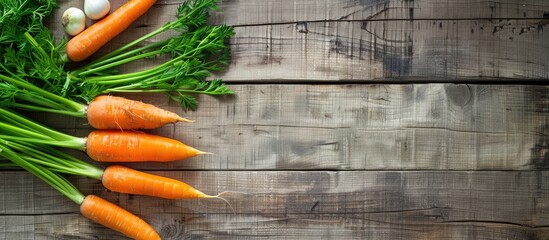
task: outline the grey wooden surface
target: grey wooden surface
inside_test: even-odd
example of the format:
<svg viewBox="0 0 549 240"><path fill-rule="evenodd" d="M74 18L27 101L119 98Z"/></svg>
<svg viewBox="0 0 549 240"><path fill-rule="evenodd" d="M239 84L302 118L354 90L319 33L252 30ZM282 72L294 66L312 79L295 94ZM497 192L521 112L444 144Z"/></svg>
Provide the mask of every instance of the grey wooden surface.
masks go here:
<svg viewBox="0 0 549 240"><path fill-rule="evenodd" d="M507 79L548 79L549 61L548 31L544 31L549 21L549 2L541 0L535 1L438 1L434 0L406 1L343 0L333 1L272 1L223 1L223 6L230 10L214 14L214 23L225 23L237 25L237 34L231 42L234 46L233 65L229 72L220 76L227 80L268 81L323 81L330 80L365 81L407 80L422 81L477 81L495 79L499 81Z"/></svg>
<svg viewBox="0 0 549 240"><path fill-rule="evenodd" d="M176 124L149 132L171 137L214 155L206 155L183 161L166 164L133 164L145 168L165 168L234 170L319 169L348 170L374 170L379 169L402 170L424 169L441 170L525 170L546 168L548 134L549 86L515 85L436 84L384 85L295 85L273 84L269 85L235 85L231 86L239 95L222 99L205 96L200 97L200 109L196 112L184 113L175 103L171 103L162 95L126 95L179 113L196 121L191 124ZM63 121L46 115L37 119L53 127L78 136L86 136L90 131L85 119L70 119Z"/></svg>
<svg viewBox="0 0 549 240"><path fill-rule="evenodd" d="M260 171L153 171L153 173L184 180L208 193L214 193L227 190L236 192L226 196L236 210L235 215L224 202L217 200L163 200L105 192L97 182L83 179L75 181L82 191L97 194L141 216L152 224L165 239L257 239L261 238L320 239L547 239L549 235L549 200L548 173L544 171ZM77 207L37 179L26 178L21 182L22 188L15 191L7 184L0 185L6 205L0 218L6 229L2 232L6 239L34 238L53 239L79 238L84 239L125 239L118 235L80 217ZM4 179L20 179L25 177L20 173L3 173ZM13 192L9 198L5 192Z"/></svg>
<svg viewBox="0 0 549 240"><path fill-rule="evenodd" d="M165 200L107 192L98 181L71 177L82 192L97 194L143 217L166 239L549 239L549 87L545 85L549 75L549 1L498 0L492 1L468 0L441 1L429 0L335 0L331 1L247 0L220 1L221 11L212 13L211 24L234 24L237 33L229 42L233 51L231 66L219 75L237 92L237 96L216 98L201 95L199 111L185 112L161 95L125 95L174 111L196 121L191 124L170 125L150 132L178 139L192 146L215 154L167 164L151 163L128 164L138 169L182 180L209 194L231 191L226 197L234 205L235 213L220 200ZM76 205L39 180L23 171L0 171L0 239L125 239L118 234L80 216ZM149 14L138 20L128 32L117 38L103 52L145 33L172 18L179 0L164 0L157 3ZM74 135L84 136L91 130L84 120L45 114L33 114L37 120ZM56 20L67 6L78 6L82 2L62 0L49 25L59 37L64 34ZM113 0L113 8L124 2Z"/></svg>

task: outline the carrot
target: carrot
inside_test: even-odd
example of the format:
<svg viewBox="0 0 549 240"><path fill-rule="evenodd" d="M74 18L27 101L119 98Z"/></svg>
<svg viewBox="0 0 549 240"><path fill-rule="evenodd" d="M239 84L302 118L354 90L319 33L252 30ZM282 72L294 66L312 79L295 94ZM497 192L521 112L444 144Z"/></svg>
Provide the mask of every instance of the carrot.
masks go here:
<svg viewBox="0 0 549 240"><path fill-rule="evenodd" d="M120 33L129 27L131 23L135 21L146 12L155 4L156 0L130 0L113 12L101 20L97 22L73 38L67 43L66 50L66 54L70 60L76 62L81 61L90 56Z"/></svg>
<svg viewBox="0 0 549 240"><path fill-rule="evenodd" d="M143 132L110 130L95 130L88 134L87 138L78 137L67 134L51 129L10 111L6 109L0 108L0 139L27 143L62 147L84 151L93 159L97 161L108 162L116 161L127 162L154 161L163 162L181 160L203 154L207 153L188 146L177 140L161 136L149 134Z"/></svg>
<svg viewBox="0 0 549 240"><path fill-rule="evenodd" d="M208 195L183 182L174 179L146 173L122 166L118 165L111 165L104 170L101 180L104 187L112 191L122 193L142 195L157 197L168 199L199 199L216 198L222 200L228 204L230 208L234 211L233 207L226 199L221 197L225 192L215 195Z"/></svg>
<svg viewBox="0 0 549 240"><path fill-rule="evenodd" d="M192 122L173 113L139 101L118 97L97 96L88 105L73 101L63 97L44 90L34 85L19 79L13 78L0 74L0 80L21 88L19 89L15 88L13 93L1 88L6 84L0 84L0 92L5 92L6 95L15 96L18 94L28 93L29 94L21 97L28 101L32 101L32 104L24 103L18 103L13 106L22 109L26 110L48 112L83 118L87 118L91 125L99 129L107 128L128 129L149 129L162 126L162 123L188 122ZM131 125L125 126L126 122ZM138 109L132 109L133 106Z"/></svg>
<svg viewBox="0 0 549 240"><path fill-rule="evenodd" d="M160 239L160 237L150 225L140 218L120 207L114 204L94 195L87 195L84 199L80 206L80 210L82 215L89 219L119 232L133 239Z"/></svg>
<svg viewBox="0 0 549 240"><path fill-rule="evenodd" d="M186 145L179 141L173 139L141 132L108 130L97 130L90 133L87 138L85 150L89 157L97 161L106 162L134 162L147 161L166 162L184 159L207 153L198 150Z"/></svg>
<svg viewBox="0 0 549 240"><path fill-rule="evenodd" d="M157 128L169 123L184 122L193 122L181 117L175 113L138 101L130 100L125 98L106 95L95 97L89 105L87 109L87 119L91 126L97 129L152 129Z"/></svg>
<svg viewBox="0 0 549 240"><path fill-rule="evenodd" d="M173 179L156 175L146 173L122 166L118 165L111 165L105 169L102 178L103 185L108 189L116 192L134 194L158 197L169 199L182 199L205 198L214 198L217 196L210 196L198 190L183 182Z"/></svg>

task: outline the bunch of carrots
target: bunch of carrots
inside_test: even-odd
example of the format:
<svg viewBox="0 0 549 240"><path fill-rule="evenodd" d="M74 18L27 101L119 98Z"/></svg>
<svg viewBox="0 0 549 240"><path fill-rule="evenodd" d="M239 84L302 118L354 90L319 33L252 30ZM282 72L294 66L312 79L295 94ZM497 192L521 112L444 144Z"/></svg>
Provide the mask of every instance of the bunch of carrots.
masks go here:
<svg viewBox="0 0 549 240"><path fill-rule="evenodd" d="M94 161L109 162L177 161L206 153L183 144L177 140L132 130L136 124L133 120L136 116L132 108L121 109L113 105L109 110L105 109L100 115L116 115L121 121L118 127L129 131L106 129L96 129L83 139L65 134L37 123L9 109L0 108L0 158L7 160L39 177L80 206L81 213L88 218L134 239L160 239L158 234L144 221L115 205L93 195L84 196L60 174L72 174L100 180L106 188L114 192L151 196L170 199L218 198L226 201L218 195L208 195L181 181L142 172L119 165L111 165L103 169L76 158L55 147L63 147L85 151ZM156 125L167 117L167 113L151 105L121 98L109 96L117 101L123 101L133 104L136 111L141 112L147 109L136 122ZM110 121L109 117L89 116L96 118L98 122ZM129 123L129 130L124 123Z"/></svg>
<svg viewBox="0 0 549 240"><path fill-rule="evenodd" d="M109 95L114 92L164 92L171 98L180 102L184 109L196 109L196 102L190 94L234 94L220 80L208 81L203 80L213 71L221 70L228 62L228 49L223 42L234 33L230 26L210 26L206 24L207 11L215 8L215 0L184 1L178 9L177 20L170 22L156 30L79 68L69 70L64 64L68 61L83 61L121 32L154 5L155 0L131 0L69 41L56 44L50 33L40 22L55 6L55 0L39 0L29 1L7 0L5 8L0 8L0 40L0 101L0 167L13 166L23 168L47 183L80 206L80 210L83 216L134 239L160 239L158 233L145 221L114 204L94 195L85 195L65 178L65 174L76 175L100 180L105 187L114 192L151 196L169 199L216 198L227 201L218 195L208 195L181 181L138 171L130 168L115 164L103 169L64 152L63 148L83 151L93 160L101 162L140 162L149 161L166 162L186 159L207 153L191 147L177 140L139 131L143 129L153 129L180 122L193 122L176 114L146 103ZM69 116L86 118L94 130L85 137L77 137L52 129L18 113L14 109L55 113ZM171 59L150 69L132 73L117 73L116 67L137 60L143 60L165 54L171 55ZM175 30L180 33L165 40L140 46L145 40L168 30ZM15 28L9 26L10 20L21 24ZM18 28L26 30L23 34L17 34ZM16 43L27 43L16 49Z"/></svg>

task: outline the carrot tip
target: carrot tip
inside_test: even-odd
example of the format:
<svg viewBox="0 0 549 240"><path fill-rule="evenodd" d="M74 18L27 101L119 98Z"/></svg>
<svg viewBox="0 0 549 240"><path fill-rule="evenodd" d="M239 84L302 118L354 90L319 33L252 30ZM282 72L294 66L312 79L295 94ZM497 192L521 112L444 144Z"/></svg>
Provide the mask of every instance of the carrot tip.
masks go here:
<svg viewBox="0 0 549 240"><path fill-rule="evenodd" d="M214 198L219 199L223 201L228 204L228 205L231 209L234 215L235 213L236 215L236 211L235 210L228 200L220 196L231 192L225 191L223 191L225 192L222 192L216 195L206 195L206 198Z"/></svg>
<svg viewBox="0 0 549 240"><path fill-rule="evenodd" d="M212 155L215 154L210 152L206 152L200 151L198 150L197 156L198 155Z"/></svg>
<svg viewBox="0 0 549 240"><path fill-rule="evenodd" d="M185 118L180 117L178 120L179 122L183 122L192 123L194 122L194 120L190 120Z"/></svg>

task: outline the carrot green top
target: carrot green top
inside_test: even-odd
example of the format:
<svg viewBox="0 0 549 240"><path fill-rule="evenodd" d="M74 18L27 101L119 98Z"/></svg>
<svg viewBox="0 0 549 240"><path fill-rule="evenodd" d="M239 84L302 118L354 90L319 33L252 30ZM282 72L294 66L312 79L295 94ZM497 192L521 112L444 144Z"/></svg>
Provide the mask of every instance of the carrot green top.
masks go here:
<svg viewBox="0 0 549 240"><path fill-rule="evenodd" d="M208 11L217 9L217 0L193 0L185 1L177 8L176 19L165 24L145 35L81 67L75 69L65 65L68 58L80 59L89 55L127 25L133 19L143 14L156 0L130 1L106 18L90 27L89 34L80 34L69 42L63 40L57 44L52 33L40 21L52 11L50 6L46 11L32 4L22 5L21 1L8 0L6 6L0 6L0 12L6 7L6 11L25 10L21 12L16 12L12 24L0 24L0 90L5 93L0 94L0 107L14 107L27 110L52 112L80 117L85 117L85 106L97 96L103 94L130 92L163 92L186 109L197 109L197 102L194 94L207 94L211 95L230 94L235 93L219 80L205 81L211 72L223 70L228 64L230 57L230 50L225 41L235 33L231 26L211 26L207 24ZM118 74L118 67L124 64L167 54L171 59L145 70ZM167 31L174 31L178 34L167 34L165 39L148 44L147 39ZM106 31L105 23L117 27ZM54 5L54 0L43 0ZM75 58L74 52L83 53ZM118 12L123 12L124 17L120 17ZM25 81L28 85L20 84Z"/></svg>

